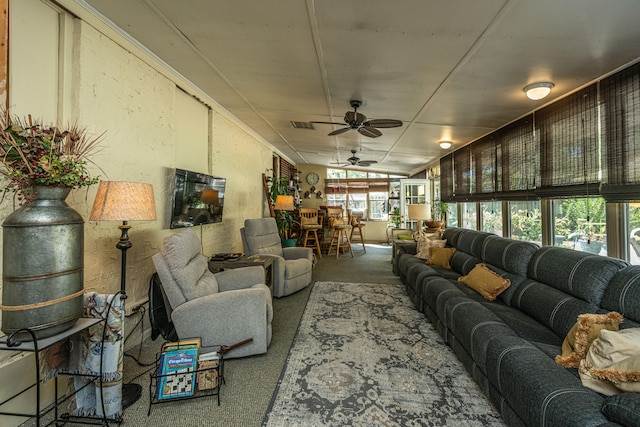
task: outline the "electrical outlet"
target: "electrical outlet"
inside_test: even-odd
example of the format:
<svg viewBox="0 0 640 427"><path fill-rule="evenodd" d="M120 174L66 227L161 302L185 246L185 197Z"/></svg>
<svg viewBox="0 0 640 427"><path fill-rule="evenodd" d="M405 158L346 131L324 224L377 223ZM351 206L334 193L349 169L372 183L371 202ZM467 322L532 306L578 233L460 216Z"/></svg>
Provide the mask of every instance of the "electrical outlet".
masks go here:
<svg viewBox="0 0 640 427"><path fill-rule="evenodd" d="M132 315L137 313L145 304L148 304L148 300L143 300L141 301L137 301L134 303L130 303L127 301L125 305L125 316L128 317Z"/></svg>

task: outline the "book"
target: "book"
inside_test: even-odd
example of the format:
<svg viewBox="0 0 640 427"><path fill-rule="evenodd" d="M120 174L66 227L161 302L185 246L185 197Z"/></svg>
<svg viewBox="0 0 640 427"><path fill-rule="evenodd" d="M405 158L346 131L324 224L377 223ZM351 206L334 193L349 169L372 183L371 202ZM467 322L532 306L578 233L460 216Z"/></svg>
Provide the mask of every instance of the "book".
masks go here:
<svg viewBox="0 0 640 427"><path fill-rule="evenodd" d="M160 362L160 373L157 384L157 399L166 399L193 396L195 389L195 376L197 368L199 348L180 348L166 351L161 355Z"/></svg>
<svg viewBox="0 0 640 427"><path fill-rule="evenodd" d="M175 342L166 342L162 345L161 352L163 353L174 350L181 349L189 349L194 348L199 349L201 345L201 338L189 338L191 339L182 340Z"/></svg>
<svg viewBox="0 0 640 427"><path fill-rule="evenodd" d="M199 356L198 365L198 369L196 381L196 388L199 390L213 389L218 387L218 369L220 362L220 356L218 352L209 352L211 353L206 353Z"/></svg>

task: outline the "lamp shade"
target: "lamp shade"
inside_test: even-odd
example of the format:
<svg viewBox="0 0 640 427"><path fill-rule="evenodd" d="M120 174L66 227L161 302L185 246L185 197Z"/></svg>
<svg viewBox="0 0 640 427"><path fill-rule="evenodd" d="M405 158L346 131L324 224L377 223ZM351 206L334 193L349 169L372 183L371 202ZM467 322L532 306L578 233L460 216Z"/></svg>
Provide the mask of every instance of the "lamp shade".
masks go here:
<svg viewBox="0 0 640 427"><path fill-rule="evenodd" d="M422 220L430 218L429 205L427 202L426 204L412 204L408 205L408 215L409 219L414 220Z"/></svg>
<svg viewBox="0 0 640 427"><path fill-rule="evenodd" d="M275 206L274 210L278 210L293 211L294 209L294 197L292 196L283 195L279 195L276 197Z"/></svg>
<svg viewBox="0 0 640 427"><path fill-rule="evenodd" d="M156 212L154 199L153 186L150 184L133 182L113 181L101 181L99 185L93 207L90 216L90 220L95 221L149 221L156 220Z"/></svg>
<svg viewBox="0 0 640 427"><path fill-rule="evenodd" d="M201 200L203 203L211 205L212 204L217 204L219 201L218 195L218 191L217 190L209 189L204 189L202 192L201 196Z"/></svg>

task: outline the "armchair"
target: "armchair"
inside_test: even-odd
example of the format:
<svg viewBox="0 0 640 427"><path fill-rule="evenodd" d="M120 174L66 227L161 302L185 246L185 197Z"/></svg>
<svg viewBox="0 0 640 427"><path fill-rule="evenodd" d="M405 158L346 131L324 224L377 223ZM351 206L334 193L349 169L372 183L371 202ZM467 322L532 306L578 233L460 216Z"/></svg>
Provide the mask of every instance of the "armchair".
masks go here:
<svg viewBox="0 0 640 427"><path fill-rule="evenodd" d="M272 301L269 289L264 283L264 272L262 267L248 267L229 270L214 274L208 270L208 260L200 251L200 241L196 233L190 228L163 238L161 252L156 254L152 258L166 296L171 320L180 339L195 337L201 337L203 352L214 351L217 345L230 345L252 337L251 343L237 348L227 354L227 359L265 353L271 340L272 332L271 322L273 316Z"/></svg>
<svg viewBox="0 0 640 427"><path fill-rule="evenodd" d="M299 247L282 247L281 241L275 219L270 217L257 219L245 219L244 227L240 229L245 255L258 255L273 258L274 277L273 292L274 297L283 297L294 293L309 285L312 279L313 253L311 248Z"/></svg>

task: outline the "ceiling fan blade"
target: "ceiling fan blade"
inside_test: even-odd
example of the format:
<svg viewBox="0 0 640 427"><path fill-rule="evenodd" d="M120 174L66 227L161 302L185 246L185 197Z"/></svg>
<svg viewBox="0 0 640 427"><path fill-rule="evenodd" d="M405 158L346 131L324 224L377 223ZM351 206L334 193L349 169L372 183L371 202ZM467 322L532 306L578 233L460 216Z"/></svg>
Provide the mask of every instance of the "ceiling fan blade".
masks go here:
<svg viewBox="0 0 640 427"><path fill-rule="evenodd" d="M347 128L342 128L329 133L328 136L333 136L338 135L350 130L352 128L348 127L345 127Z"/></svg>
<svg viewBox="0 0 640 427"><path fill-rule="evenodd" d="M376 164L378 162L374 160L362 160L357 163L362 166L367 166L372 164Z"/></svg>
<svg viewBox="0 0 640 427"><path fill-rule="evenodd" d="M364 126L369 126L377 128L388 128L399 127L403 125L403 121L392 119L373 119L375 120L370 120L363 123Z"/></svg>
<svg viewBox="0 0 640 427"><path fill-rule="evenodd" d="M354 111L348 111L345 115L345 121L350 124L354 122L358 124L361 124L366 121L366 116L360 113L358 113Z"/></svg>
<svg viewBox="0 0 640 427"><path fill-rule="evenodd" d="M345 123L330 122L318 121L312 121L308 123L317 124L322 124L339 125L345 125Z"/></svg>
<svg viewBox="0 0 640 427"><path fill-rule="evenodd" d="M348 162L330 162L329 164L341 166L349 166L352 164Z"/></svg>
<svg viewBox="0 0 640 427"><path fill-rule="evenodd" d="M372 138L376 138L381 136L382 134L378 129L371 127L366 126L362 126L357 129L359 133L365 136Z"/></svg>

